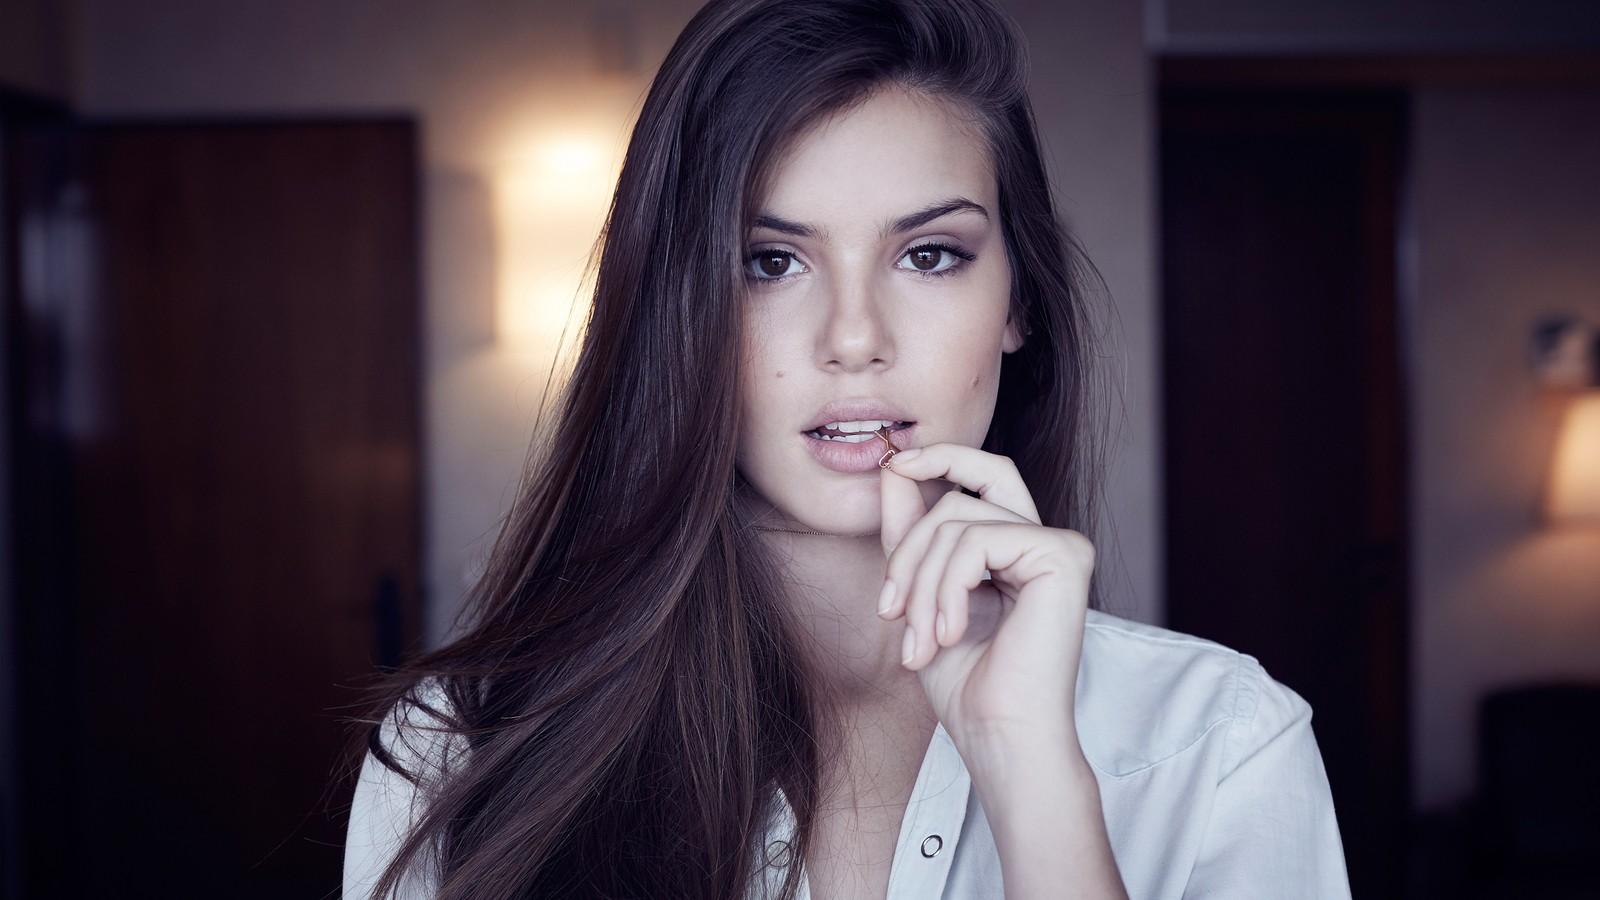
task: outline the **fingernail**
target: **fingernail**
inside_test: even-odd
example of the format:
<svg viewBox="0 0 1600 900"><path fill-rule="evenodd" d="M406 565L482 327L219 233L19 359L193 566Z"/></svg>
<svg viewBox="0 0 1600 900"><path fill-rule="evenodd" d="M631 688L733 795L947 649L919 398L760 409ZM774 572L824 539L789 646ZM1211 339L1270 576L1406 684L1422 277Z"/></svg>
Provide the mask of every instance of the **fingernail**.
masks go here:
<svg viewBox="0 0 1600 900"><path fill-rule="evenodd" d="M943 612L939 612L936 617L936 635L938 642L942 644L945 640L946 626L945 616Z"/></svg>
<svg viewBox="0 0 1600 900"><path fill-rule="evenodd" d="M891 468L897 464L911 460L917 457L921 452L920 448L912 448L899 451L893 456L890 461Z"/></svg>
<svg viewBox="0 0 1600 900"><path fill-rule="evenodd" d="M887 614L891 608L895 599L896 589L893 582L886 579L880 592L878 603L877 614L883 616Z"/></svg>
<svg viewBox="0 0 1600 900"><path fill-rule="evenodd" d="M914 632L911 628L907 627L904 632L902 654L902 666L909 665L913 658L915 650L915 636Z"/></svg>

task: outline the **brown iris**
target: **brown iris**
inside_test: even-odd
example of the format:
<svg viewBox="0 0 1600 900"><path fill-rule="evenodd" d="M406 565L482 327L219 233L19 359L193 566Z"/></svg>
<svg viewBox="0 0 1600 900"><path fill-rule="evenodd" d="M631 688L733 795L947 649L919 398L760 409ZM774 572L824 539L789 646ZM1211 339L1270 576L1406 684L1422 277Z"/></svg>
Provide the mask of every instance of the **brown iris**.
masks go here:
<svg viewBox="0 0 1600 900"><path fill-rule="evenodd" d="M791 258L788 254L778 253L764 253L757 258L757 263L763 275L768 277L777 278L785 275L789 267Z"/></svg>

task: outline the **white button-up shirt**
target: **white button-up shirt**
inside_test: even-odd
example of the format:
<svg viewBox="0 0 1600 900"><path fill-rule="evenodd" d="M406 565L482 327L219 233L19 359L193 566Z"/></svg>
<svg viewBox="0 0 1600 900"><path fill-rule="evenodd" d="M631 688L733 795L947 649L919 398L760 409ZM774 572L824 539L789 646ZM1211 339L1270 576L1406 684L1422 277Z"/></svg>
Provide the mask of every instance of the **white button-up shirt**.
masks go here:
<svg viewBox="0 0 1600 900"><path fill-rule="evenodd" d="M1266 675L1255 659L1206 641L1090 611L1076 693L1079 740L1097 778L1111 845L1125 885L1133 900L1178 900L1182 898L1348 898L1350 894L1326 775L1310 728L1311 710L1298 696ZM998 850L968 772L942 725L932 736L900 827L886 900L972 900L1004 897ZM412 817L412 785L369 757L357 788L346 851L345 897L366 897ZM776 897L788 865L802 864L788 851L795 821L780 792L760 855L763 865L749 897ZM424 874L411 882L410 896L428 897L430 879Z"/></svg>

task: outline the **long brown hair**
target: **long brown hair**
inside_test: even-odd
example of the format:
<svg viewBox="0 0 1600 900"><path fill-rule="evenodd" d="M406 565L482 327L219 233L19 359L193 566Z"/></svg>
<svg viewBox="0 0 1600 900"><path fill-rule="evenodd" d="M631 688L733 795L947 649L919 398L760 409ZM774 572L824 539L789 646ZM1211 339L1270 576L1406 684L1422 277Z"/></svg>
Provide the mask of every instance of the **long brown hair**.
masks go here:
<svg viewBox="0 0 1600 900"><path fill-rule="evenodd" d="M1097 430L1088 419L1089 340L1080 289L1081 258L1058 225L1025 91L1023 49L1011 23L988 0L713 0L691 20L656 76L631 139L603 239L592 312L573 374L549 430L555 437L531 465L473 596L459 637L400 672L383 702L404 720L432 720L467 752L411 765L375 724L367 741L376 758L420 784L427 807L379 887L387 894L411 866L432 866L442 897L743 897L759 864L756 852L780 788L799 822L795 853L802 860L819 795L818 705L775 565L749 526L732 442L705 436L737 434L743 252L748 225L778 156L806 126L892 83L944 99L978 120L993 152L1014 300L1028 338L1003 364L999 403L985 446L1015 459L1048 524L1087 530L1093 522ZM792 897L800 867L792 866L784 890Z"/></svg>

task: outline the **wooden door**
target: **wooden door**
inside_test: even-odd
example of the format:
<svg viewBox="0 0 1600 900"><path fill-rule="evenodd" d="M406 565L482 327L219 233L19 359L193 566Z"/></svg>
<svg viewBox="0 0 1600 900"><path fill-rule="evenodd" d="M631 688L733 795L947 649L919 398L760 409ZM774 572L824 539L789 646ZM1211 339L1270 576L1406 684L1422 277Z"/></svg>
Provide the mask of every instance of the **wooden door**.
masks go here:
<svg viewBox="0 0 1600 900"><path fill-rule="evenodd" d="M21 665L25 896L318 897L338 891L350 715L375 664L391 663L418 620L419 510L419 335L415 131L407 121L361 123L102 125L65 128L9 142L13 348L21 358L13 404L18 603L24 641Z"/></svg>
<svg viewBox="0 0 1600 900"><path fill-rule="evenodd" d="M1314 708L1313 726L1328 769L1356 897L1399 897L1406 827L1407 565L1404 413L1396 268L1404 106L1401 96L1387 92L1167 91L1163 96L1161 131L1165 449L1168 622L1176 629L1217 640L1258 657L1271 674L1304 696Z"/></svg>

